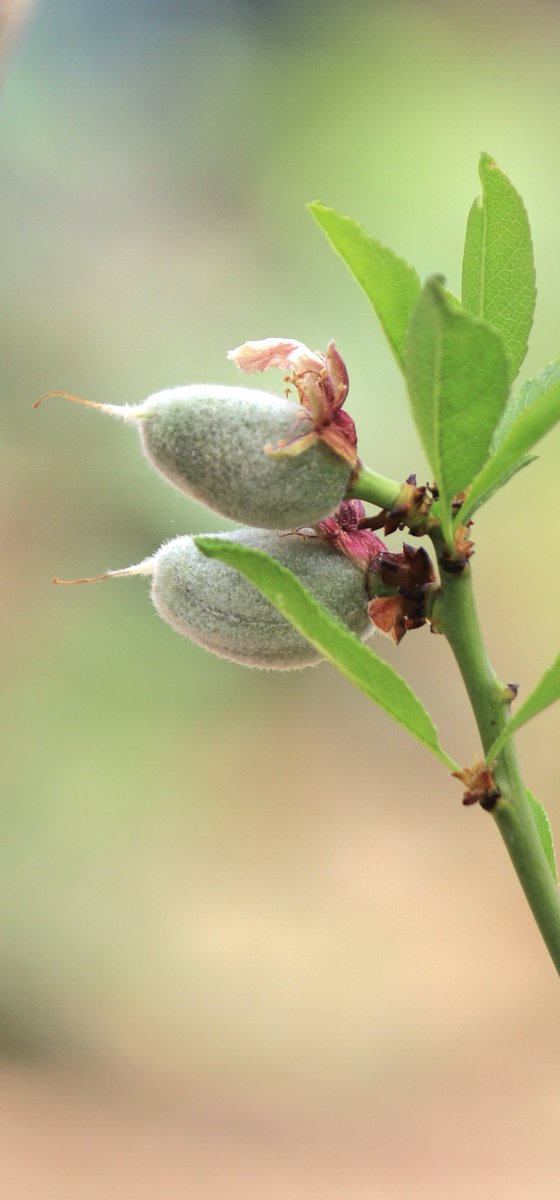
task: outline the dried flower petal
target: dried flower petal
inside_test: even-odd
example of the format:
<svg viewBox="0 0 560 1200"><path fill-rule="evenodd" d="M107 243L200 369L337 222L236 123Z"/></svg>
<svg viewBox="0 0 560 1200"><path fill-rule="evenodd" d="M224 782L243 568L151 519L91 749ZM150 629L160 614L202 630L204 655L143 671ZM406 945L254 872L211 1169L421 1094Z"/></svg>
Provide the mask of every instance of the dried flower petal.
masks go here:
<svg viewBox="0 0 560 1200"><path fill-rule="evenodd" d="M276 367L290 372L321 371L324 366L324 357L311 351L301 342L293 339L277 338L268 338L257 341L247 342L228 352L227 357L237 365L239 369L247 373L261 372Z"/></svg>
<svg viewBox="0 0 560 1200"><path fill-rule="evenodd" d="M318 434L314 431L304 434L297 434L297 426L294 426L294 432L293 437L282 439L275 445L271 443L265 445L264 450L268 457L272 458L297 457L305 451L318 440Z"/></svg>
<svg viewBox="0 0 560 1200"><path fill-rule="evenodd" d="M316 534L336 547L362 569L368 571L374 562L386 549L385 544L372 530L359 528L359 523L365 518L365 508L360 500L347 500L342 502L336 512L314 526Z"/></svg>
<svg viewBox="0 0 560 1200"><path fill-rule="evenodd" d="M248 342L228 352L228 358L242 370L251 373L277 367L288 372L287 381L297 392L300 403L311 419L316 437L323 441L336 454L355 468L357 463L357 438L354 422L348 414L341 411L348 392L348 374L343 360L332 340L328 345L326 354L312 351L296 339L268 338L260 341ZM266 449L269 455L276 457L298 453L294 447L297 439L306 440L299 453L309 446L308 434L295 430L295 436Z"/></svg>

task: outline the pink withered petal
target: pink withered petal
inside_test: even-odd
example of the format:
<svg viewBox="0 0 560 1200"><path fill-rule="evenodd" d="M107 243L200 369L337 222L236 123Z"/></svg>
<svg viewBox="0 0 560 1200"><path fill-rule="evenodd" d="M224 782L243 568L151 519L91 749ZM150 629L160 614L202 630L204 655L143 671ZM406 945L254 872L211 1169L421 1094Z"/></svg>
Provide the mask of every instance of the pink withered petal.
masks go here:
<svg viewBox="0 0 560 1200"><path fill-rule="evenodd" d="M357 462L357 453L355 447L350 446L347 440L343 434L332 427L329 426L322 430L320 436L322 441L337 455L345 460L351 467L355 467Z"/></svg>
<svg viewBox="0 0 560 1200"><path fill-rule="evenodd" d="M301 403L308 411L317 428L331 421L332 407L327 396L325 387L324 372L322 379L314 372L305 372L294 379Z"/></svg>
<svg viewBox="0 0 560 1200"><path fill-rule="evenodd" d="M354 532L343 531L339 533L336 543L338 548L358 566L364 570L368 570L376 558L385 551L385 546L375 534L368 530L358 530Z"/></svg>
<svg viewBox="0 0 560 1200"><path fill-rule="evenodd" d="M322 374L325 369L325 355L318 352L312 351L302 343L297 343L296 348L289 354L289 365L293 370L296 375L303 375L309 372L313 374Z"/></svg>
<svg viewBox="0 0 560 1200"><path fill-rule="evenodd" d="M365 517L365 509L361 501L357 500L342 501L335 513L314 526L316 535L329 542L348 557L363 570L369 570L377 557L386 551L386 546L373 531L359 528L359 522Z"/></svg>
<svg viewBox="0 0 560 1200"><path fill-rule="evenodd" d="M355 468L357 463L357 437L353 419L341 409L347 397L349 382L346 367L333 341L329 342L326 354L312 351L304 344L295 339L269 338L258 341L248 342L228 352L228 358L247 374L267 370L274 367L282 369L287 373L287 381L295 390L302 408L312 421L316 437L312 438L297 433L278 446L265 448L268 454L278 456L300 454L318 437L336 454Z"/></svg>
<svg viewBox="0 0 560 1200"><path fill-rule="evenodd" d="M361 532L362 536L367 533L367 542L365 538L363 543L367 545L369 558L369 565L371 566L376 559L386 552L386 544L371 530L362 530Z"/></svg>
<svg viewBox="0 0 560 1200"><path fill-rule="evenodd" d="M279 368L288 371L293 371L298 374L306 371L321 372L326 364L324 356L314 353L299 341L293 339L277 338L270 338L246 343L228 352L227 357L237 365L239 369L247 373L261 372L273 368Z"/></svg>
<svg viewBox="0 0 560 1200"><path fill-rule="evenodd" d="M314 528L318 536L328 541L333 541L339 536L340 528L337 518L333 515L317 523Z"/></svg>
<svg viewBox="0 0 560 1200"><path fill-rule="evenodd" d="M318 434L313 431L293 438L293 440L283 439L275 445L270 443L264 446L264 451L268 457L275 459L287 457L296 457L300 455L318 440Z"/></svg>
<svg viewBox="0 0 560 1200"><path fill-rule="evenodd" d="M351 417L347 414L337 410L333 416L332 421L319 431L322 440L337 454L349 462L352 467L356 467L357 459L357 438L355 426Z"/></svg>
<svg viewBox="0 0 560 1200"><path fill-rule="evenodd" d="M336 408L340 408L343 405L348 393L349 383L348 373L344 362L335 345L334 341L330 341L327 348L326 360L328 376L332 386L333 396L333 401Z"/></svg>

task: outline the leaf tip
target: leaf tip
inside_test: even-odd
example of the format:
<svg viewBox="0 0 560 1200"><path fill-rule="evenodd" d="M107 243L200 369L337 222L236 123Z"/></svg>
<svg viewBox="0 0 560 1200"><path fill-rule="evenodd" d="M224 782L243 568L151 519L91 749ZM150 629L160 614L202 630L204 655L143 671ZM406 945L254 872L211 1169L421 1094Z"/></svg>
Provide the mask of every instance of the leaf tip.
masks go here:
<svg viewBox="0 0 560 1200"><path fill-rule="evenodd" d="M305 206L311 215L313 217L319 222L324 214L330 211L323 201L317 199L306 203Z"/></svg>
<svg viewBox="0 0 560 1200"><path fill-rule="evenodd" d="M445 276L439 272L429 277L426 282L426 287L434 291L440 293L445 285Z"/></svg>
<svg viewBox="0 0 560 1200"><path fill-rule="evenodd" d="M445 284L445 279L444 275L439 273L431 276L427 279L424 285L424 293L428 296L440 307L446 307Z"/></svg>
<svg viewBox="0 0 560 1200"><path fill-rule="evenodd" d="M198 550L207 557L214 557L218 555L220 548L218 544L218 539L204 535L200 537L194 537L193 541Z"/></svg>
<svg viewBox="0 0 560 1200"><path fill-rule="evenodd" d="M498 165L493 157L486 151L481 151L479 158L479 171L481 174L484 168L497 168Z"/></svg>

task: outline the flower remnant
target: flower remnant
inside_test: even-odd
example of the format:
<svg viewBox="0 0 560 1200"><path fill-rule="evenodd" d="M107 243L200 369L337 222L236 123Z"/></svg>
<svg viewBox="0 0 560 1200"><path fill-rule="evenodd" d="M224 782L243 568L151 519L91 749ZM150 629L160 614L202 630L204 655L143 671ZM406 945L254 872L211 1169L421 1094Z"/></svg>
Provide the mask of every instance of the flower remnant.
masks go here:
<svg viewBox="0 0 560 1200"><path fill-rule="evenodd" d="M311 418L312 429L306 424L305 432L300 432L297 421L289 436L265 447L267 454L272 457L298 456L316 441L322 441L355 469L358 463L356 431L354 421L343 409L349 386L347 368L333 341L329 342L326 354L312 351L300 341L283 338L269 338L259 341L247 342L229 352L228 357L245 373L254 373L277 367L287 372L286 382L296 390L302 408L301 417Z"/></svg>
<svg viewBox="0 0 560 1200"><path fill-rule="evenodd" d="M435 575L431 560L424 548L416 549L405 543L401 553L384 553L379 561L379 572L383 583L398 590L396 595L384 597L375 597L370 603L369 610L370 618L377 629L389 635L398 646L407 631L421 627L426 621L426 603L427 597L434 587Z"/></svg>
<svg viewBox="0 0 560 1200"><path fill-rule="evenodd" d="M385 544L370 528L360 526L366 519L365 507L359 499L344 500L331 516L315 524L314 529L317 536L330 543L352 560L355 564L364 570L369 571L375 562L386 550Z"/></svg>

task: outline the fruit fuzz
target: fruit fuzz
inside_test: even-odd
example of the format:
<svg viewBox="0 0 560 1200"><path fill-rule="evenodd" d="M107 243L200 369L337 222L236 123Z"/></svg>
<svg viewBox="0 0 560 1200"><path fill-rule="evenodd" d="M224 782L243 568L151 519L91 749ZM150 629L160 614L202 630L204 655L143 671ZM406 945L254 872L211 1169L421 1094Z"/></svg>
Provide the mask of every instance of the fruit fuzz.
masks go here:
<svg viewBox="0 0 560 1200"><path fill-rule="evenodd" d="M165 544L152 556L138 565L98 577L107 578L139 574L152 576L152 602L160 616L178 632L220 656L248 666L289 670L321 662L321 655L242 574L218 560L207 558L198 549L192 536L180 536ZM284 535L252 529L242 529L214 536L271 554L280 564L290 569L310 592L358 636L364 637L373 631L368 615L371 586L368 595L368 574L333 547L317 538L290 534Z"/></svg>
<svg viewBox="0 0 560 1200"><path fill-rule="evenodd" d="M353 467L321 439L311 441L314 423L304 407L286 398L248 388L196 384L160 391L136 406L121 406L84 401L67 393L58 394L137 425L143 449L148 460L167 481L221 515L239 523L265 529L287 529L312 525L332 513L343 499ZM302 453L280 455L266 451L293 439L295 430L300 438L307 436L311 442Z"/></svg>
<svg viewBox="0 0 560 1200"><path fill-rule="evenodd" d="M152 465L172 483L219 513L241 523L266 529L286 529L315 523L318 511L323 515L332 512L344 495L350 476L350 465L319 440L297 457L270 457L265 448L287 439L296 427L303 435L312 429L311 421L302 407L285 398L244 388L195 385L160 393L146 401L139 429L144 452Z"/></svg>
<svg viewBox="0 0 560 1200"><path fill-rule="evenodd" d="M348 373L333 341L324 354L309 350L301 341L274 338L243 344L227 356L247 373L280 368L298 401L243 387L191 385L162 391L131 407L85 401L65 392L57 394L137 425L146 458L169 483L246 528L217 536L269 553L354 633L363 638L372 628L367 607L380 582L373 565L385 547L374 534L359 527L365 511L359 500L343 500L358 464L356 428L344 406L348 391ZM189 535L165 543L156 554L135 566L97 578L143 574L152 576L152 600L159 614L177 631L219 655L249 666L291 669L319 662L321 655L242 574L218 560L205 558ZM272 531L306 529L306 536Z"/></svg>

